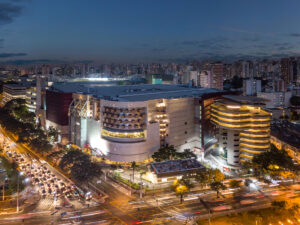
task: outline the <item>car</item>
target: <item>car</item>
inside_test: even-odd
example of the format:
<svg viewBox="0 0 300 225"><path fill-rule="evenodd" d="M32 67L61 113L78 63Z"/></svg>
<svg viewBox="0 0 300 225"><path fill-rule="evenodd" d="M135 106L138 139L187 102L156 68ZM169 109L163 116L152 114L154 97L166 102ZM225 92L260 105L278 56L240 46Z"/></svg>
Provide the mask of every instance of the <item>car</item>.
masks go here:
<svg viewBox="0 0 300 225"><path fill-rule="evenodd" d="M255 203L255 200L249 199L244 199L246 200L241 200L240 203L242 205L246 205Z"/></svg>

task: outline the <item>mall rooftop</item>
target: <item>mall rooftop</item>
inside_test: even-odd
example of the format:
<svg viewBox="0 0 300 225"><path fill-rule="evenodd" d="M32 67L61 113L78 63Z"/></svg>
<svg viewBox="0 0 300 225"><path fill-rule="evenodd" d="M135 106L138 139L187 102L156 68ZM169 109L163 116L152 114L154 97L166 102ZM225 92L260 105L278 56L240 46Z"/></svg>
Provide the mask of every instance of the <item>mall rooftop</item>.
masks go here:
<svg viewBox="0 0 300 225"><path fill-rule="evenodd" d="M205 94L216 93L224 92L223 91L215 89L197 87L193 87L186 85L178 85L150 84L130 85L108 86L102 86L101 84L85 83L87 84L78 83L80 84L72 83L65 83L61 84L55 84L52 86L52 90L61 92L72 93L80 93L93 96L98 98L103 99L114 101L144 101L163 98L168 99L182 98L191 97L200 97Z"/></svg>

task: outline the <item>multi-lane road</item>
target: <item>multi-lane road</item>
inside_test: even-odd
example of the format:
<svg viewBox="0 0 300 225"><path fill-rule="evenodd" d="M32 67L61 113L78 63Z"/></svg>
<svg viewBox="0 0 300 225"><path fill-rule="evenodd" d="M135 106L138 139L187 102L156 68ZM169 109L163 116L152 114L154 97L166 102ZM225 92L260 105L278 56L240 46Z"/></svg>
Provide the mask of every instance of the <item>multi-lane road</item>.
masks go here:
<svg viewBox="0 0 300 225"><path fill-rule="evenodd" d="M61 216L60 212L55 213L49 212L30 213L10 216L0 220L0 224L52 224L70 224L74 223L83 224L170 224L184 224L190 221L194 218L199 218L206 219L210 216L216 216L236 212L240 212L269 206L272 201L285 199L298 200L300 196L288 187L274 188L266 188L260 191L256 191L249 193L244 193L236 194L230 193L219 199L216 199L216 193L201 194L197 193L191 193L185 197L184 203L180 205L179 200L176 196L168 195L155 196L159 201L149 196L142 200L131 200L126 197L112 197L104 204L97 206L69 212L65 215Z"/></svg>
<svg viewBox="0 0 300 225"><path fill-rule="evenodd" d="M198 218L206 219L210 216L216 216L236 212L269 206L273 200L284 199L298 199L298 192L288 186L264 187L257 191L248 192L246 191L229 191L224 192L221 198L217 200L215 192L208 191L205 193L202 191L193 191L186 195L181 205L178 197L171 192L154 195L147 195L142 199L137 199L129 197L123 194L102 177L102 181L95 185L109 196L104 203L92 204L89 205L85 204L80 205L76 208L66 208L56 209L52 207L41 207L43 201L49 206L53 205L53 196L49 198L47 203L47 198L42 199L34 205L19 214L0 214L0 224L100 224L114 225L131 224L170 224L174 225L178 224L192 224L193 219ZM21 154L29 153L29 156L36 158L27 148L27 147L17 143L10 146L10 151L15 151ZM63 180L66 179L61 173L54 168L47 168L56 176ZM8 135L11 141L14 142L13 137ZM2 134L7 135L4 131ZM67 180L64 182L71 182Z"/></svg>

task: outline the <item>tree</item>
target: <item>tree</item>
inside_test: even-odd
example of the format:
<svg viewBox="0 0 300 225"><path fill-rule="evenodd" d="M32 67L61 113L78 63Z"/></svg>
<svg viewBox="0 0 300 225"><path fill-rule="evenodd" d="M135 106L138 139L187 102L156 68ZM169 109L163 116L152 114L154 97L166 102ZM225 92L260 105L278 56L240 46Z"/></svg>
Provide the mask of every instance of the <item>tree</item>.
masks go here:
<svg viewBox="0 0 300 225"><path fill-rule="evenodd" d="M161 148L156 152L152 155L152 158L155 160L153 161L159 162L168 160L172 160L176 158L177 154L177 152L173 145L169 146L166 146Z"/></svg>
<svg viewBox="0 0 300 225"><path fill-rule="evenodd" d="M278 150L272 143L270 150L257 155L253 157L252 161L255 170L259 170L259 172L260 176L263 172L269 174L269 175L274 177L281 176L280 174L284 171L289 171L295 173L295 171L299 169L294 165L294 163L292 159L285 150Z"/></svg>
<svg viewBox="0 0 300 225"><path fill-rule="evenodd" d="M239 76L234 76L231 82L232 87L235 89L237 89L243 87L243 78L237 77Z"/></svg>
<svg viewBox="0 0 300 225"><path fill-rule="evenodd" d="M169 146L166 146L161 148L156 152L152 155L152 159L153 157L154 161L159 162L169 160L179 159L192 158L197 158L197 157L190 149L186 149L182 152L177 152L173 145Z"/></svg>
<svg viewBox="0 0 300 225"><path fill-rule="evenodd" d="M215 170L211 170L212 174L213 181L216 182L220 182L224 180L225 179L225 175L219 170L217 169L213 169Z"/></svg>
<svg viewBox="0 0 300 225"><path fill-rule="evenodd" d="M177 154L179 155L176 157L181 158L194 158L196 159L197 157L190 149L186 149L182 152L178 152Z"/></svg>
<svg viewBox="0 0 300 225"><path fill-rule="evenodd" d="M299 120L300 117L296 111L292 111L290 117L292 121L296 121Z"/></svg>
<svg viewBox="0 0 300 225"><path fill-rule="evenodd" d="M52 126L50 126L48 130L48 136L51 141L57 141L58 139L58 134L59 134L57 129Z"/></svg>
<svg viewBox="0 0 300 225"><path fill-rule="evenodd" d="M300 106L300 96L292 96L290 99L290 101L291 105L296 106Z"/></svg>
<svg viewBox="0 0 300 225"><path fill-rule="evenodd" d="M216 182L212 182L210 185L212 190L216 191L217 193L217 198L219 198L219 194L220 190L225 190L226 188L222 182L214 181Z"/></svg>
<svg viewBox="0 0 300 225"><path fill-rule="evenodd" d="M253 165L252 161L248 160L244 162L243 162L241 166L242 166L242 170L246 172L247 174L250 173L251 169L253 169Z"/></svg>
<svg viewBox="0 0 300 225"><path fill-rule="evenodd" d="M183 201L183 198L184 194L188 192L189 190L189 184L187 184L187 181L183 181L182 179L180 180L175 180L172 186L173 191L175 191L176 195L179 195L180 197L180 203L184 202Z"/></svg>
<svg viewBox="0 0 300 225"><path fill-rule="evenodd" d="M203 189L203 186L209 184L211 180L210 177L210 175L208 170L203 170L205 171L200 171L196 173L195 178L195 179L201 186Z"/></svg>
<svg viewBox="0 0 300 225"><path fill-rule="evenodd" d="M136 162L134 160L131 164L131 167L133 171L133 183L134 181L134 173L136 166Z"/></svg>
<svg viewBox="0 0 300 225"><path fill-rule="evenodd" d="M237 180L230 180L229 184L230 188L239 188L241 185L241 181Z"/></svg>
<svg viewBox="0 0 300 225"><path fill-rule="evenodd" d="M70 173L71 177L78 181L79 182L86 182L97 176L101 175L101 167L96 163L91 162L90 156L77 149L72 149L66 153L62 158L59 164L59 166L62 170L67 171Z"/></svg>

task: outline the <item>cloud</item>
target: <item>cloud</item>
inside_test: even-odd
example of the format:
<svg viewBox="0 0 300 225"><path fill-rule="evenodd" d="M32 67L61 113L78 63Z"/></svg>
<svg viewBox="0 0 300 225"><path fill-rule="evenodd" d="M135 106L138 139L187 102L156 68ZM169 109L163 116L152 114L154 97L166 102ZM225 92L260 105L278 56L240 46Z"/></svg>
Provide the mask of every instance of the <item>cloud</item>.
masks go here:
<svg viewBox="0 0 300 225"><path fill-rule="evenodd" d="M0 58L7 58L21 56L25 56L28 54L26 53L0 53Z"/></svg>
<svg viewBox="0 0 300 225"><path fill-rule="evenodd" d="M79 64L89 64L95 62L92 60L75 60L77 61L73 61L72 63Z"/></svg>
<svg viewBox="0 0 300 225"><path fill-rule="evenodd" d="M21 6L9 3L0 3L0 25L2 25L10 23L17 17L21 14L22 8Z"/></svg>
<svg viewBox="0 0 300 225"><path fill-rule="evenodd" d="M37 59L25 60L21 59L19 60L12 60L4 61L0 62L0 63L5 64L23 65L35 64L44 63L66 63L66 61L57 60L47 59Z"/></svg>
<svg viewBox="0 0 300 225"><path fill-rule="evenodd" d="M154 48L153 47L152 52L162 52L166 50L166 48Z"/></svg>
<svg viewBox="0 0 300 225"><path fill-rule="evenodd" d="M300 33L290 33L289 36L294 37L300 37Z"/></svg>
<svg viewBox="0 0 300 225"><path fill-rule="evenodd" d="M257 36L252 37L247 36L243 37L240 39L248 42L257 42L262 41L260 40L262 39Z"/></svg>
<svg viewBox="0 0 300 225"><path fill-rule="evenodd" d="M199 41L184 41L180 43L183 45L197 45L201 42Z"/></svg>
<svg viewBox="0 0 300 225"><path fill-rule="evenodd" d="M32 0L10 0L13 2L30 2Z"/></svg>
<svg viewBox="0 0 300 225"><path fill-rule="evenodd" d="M262 34L258 32L255 32L243 29L236 28L230 27L221 27L222 30L235 32L239 33L254 34Z"/></svg>
<svg viewBox="0 0 300 225"><path fill-rule="evenodd" d="M277 50L281 51L290 50L294 48L290 46L289 46L280 46L282 47L278 47Z"/></svg>
<svg viewBox="0 0 300 225"><path fill-rule="evenodd" d="M216 37L207 39L199 40L188 40L180 42L179 45L183 46L184 47L191 47L203 50L214 50L218 51L230 48L231 46L228 45L230 39L229 39L225 37Z"/></svg>

